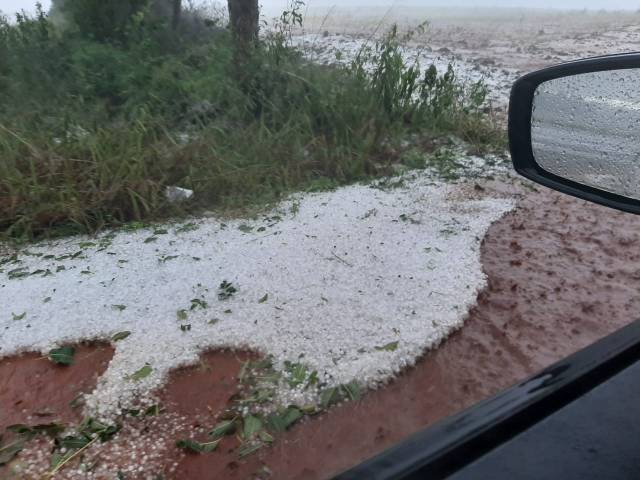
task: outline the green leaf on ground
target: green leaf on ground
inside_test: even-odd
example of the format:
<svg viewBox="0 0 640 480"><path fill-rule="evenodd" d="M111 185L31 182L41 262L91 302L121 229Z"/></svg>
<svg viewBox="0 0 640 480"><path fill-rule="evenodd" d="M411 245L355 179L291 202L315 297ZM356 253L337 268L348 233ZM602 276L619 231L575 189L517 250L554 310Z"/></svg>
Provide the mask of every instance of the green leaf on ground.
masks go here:
<svg viewBox="0 0 640 480"><path fill-rule="evenodd" d="M183 233L198 230L199 226L194 223L187 223L183 225L177 228L176 228L175 232L178 233Z"/></svg>
<svg viewBox="0 0 640 480"><path fill-rule="evenodd" d="M30 426L23 424L16 424L6 427L6 430L19 435L30 435L45 434L54 437L66 429L65 425L58 423L51 423L47 424L41 424Z"/></svg>
<svg viewBox="0 0 640 480"><path fill-rule="evenodd" d="M376 346L375 349L379 351L387 351L392 352L397 350L399 343L400 342L396 341L387 344L383 346Z"/></svg>
<svg viewBox="0 0 640 480"><path fill-rule="evenodd" d="M243 434L243 438L246 440L253 438L263 427L263 424L260 418L252 415L248 415L244 417Z"/></svg>
<svg viewBox="0 0 640 480"><path fill-rule="evenodd" d="M158 415L164 411L160 404L154 404L146 409L144 412L144 416L156 416Z"/></svg>
<svg viewBox="0 0 640 480"><path fill-rule="evenodd" d="M0 466L10 463L23 449L26 443L27 439L23 437L21 437L5 445L0 442Z"/></svg>
<svg viewBox="0 0 640 480"><path fill-rule="evenodd" d="M127 338L131 335L131 332L129 331L123 331L117 333L112 336L112 341L117 342L123 340Z"/></svg>
<svg viewBox="0 0 640 480"><path fill-rule="evenodd" d="M60 446L67 449L79 449L84 447L92 440L83 435L78 435L76 436L69 436L65 437L59 441Z"/></svg>
<svg viewBox="0 0 640 480"><path fill-rule="evenodd" d="M208 303L205 301L201 299L195 298L190 301L191 303L190 310L194 310L198 308L205 309L209 308L208 307Z"/></svg>
<svg viewBox="0 0 640 480"><path fill-rule="evenodd" d="M74 363L75 348L68 346L50 350L48 357L50 360L57 364L64 365L70 365Z"/></svg>
<svg viewBox="0 0 640 480"><path fill-rule="evenodd" d="M26 319L26 312L21 313L23 314L18 314L12 313L12 319L15 321L19 321L24 319L25 317Z"/></svg>
<svg viewBox="0 0 640 480"><path fill-rule="evenodd" d="M188 319L188 315L187 310L183 309L181 309L177 311L177 316L178 320L183 321Z"/></svg>
<svg viewBox="0 0 640 480"><path fill-rule="evenodd" d="M244 233L249 233L253 231L253 227L250 226L246 224L241 224L237 229Z"/></svg>
<svg viewBox="0 0 640 480"><path fill-rule="evenodd" d="M11 279L18 279L26 277L30 275L30 274L26 268L22 267L23 268L19 268L9 271L7 274L8 278Z"/></svg>
<svg viewBox="0 0 640 480"><path fill-rule="evenodd" d="M123 311L128 307L126 305L116 304L117 305L112 305L112 307L114 310Z"/></svg>
<svg viewBox="0 0 640 480"><path fill-rule="evenodd" d="M260 440L266 443L271 444L274 442L274 437L266 431L264 430L263 430L259 432L259 436Z"/></svg>
<svg viewBox="0 0 640 480"><path fill-rule="evenodd" d="M272 414L268 419L268 423L272 430L279 432L283 432L304 416L303 412L296 407L292 406L281 412Z"/></svg>
<svg viewBox="0 0 640 480"><path fill-rule="evenodd" d="M232 283L225 280L220 284L219 289L218 296L219 300L224 300L228 299L238 291Z"/></svg>
<svg viewBox="0 0 640 480"><path fill-rule="evenodd" d="M220 440L216 440L211 442L203 443L198 442L190 439L184 440L179 440L175 443L177 447L189 452L194 453L209 453L214 451L218 446Z"/></svg>
<svg viewBox="0 0 640 480"><path fill-rule="evenodd" d="M321 393L320 400L321 404L323 408L327 408L335 403L339 400L339 393L338 388L333 387L325 390Z"/></svg>
<svg viewBox="0 0 640 480"><path fill-rule="evenodd" d="M142 380L143 379L147 377L153 372L153 368L150 364L146 364L145 366L140 369L129 376L129 379L136 381Z"/></svg>
<svg viewBox="0 0 640 480"><path fill-rule="evenodd" d="M60 465L65 462L74 455L75 455L76 451L74 450L69 450L64 453L58 452L54 452L51 457L50 463L50 467L55 470Z"/></svg>
<svg viewBox="0 0 640 480"><path fill-rule="evenodd" d="M240 447L238 453L240 458L243 458L253 454L262 448L264 444L260 442L249 442Z"/></svg>
<svg viewBox="0 0 640 480"><path fill-rule="evenodd" d="M233 433L236 429L236 419L231 420L227 420L220 423L213 428L209 433L210 436L215 439L218 439L226 435Z"/></svg>
<svg viewBox="0 0 640 480"><path fill-rule="evenodd" d="M360 399L361 395L361 390L360 386L356 381L352 381L351 383L345 384L341 386L342 391L345 395L348 398L352 401L356 401Z"/></svg>
<svg viewBox="0 0 640 480"><path fill-rule="evenodd" d="M299 385L303 384L307 380L308 374L308 368L306 365L299 363L293 363L285 360L285 369L288 374L288 382L290 387L294 388Z"/></svg>
<svg viewBox="0 0 640 480"><path fill-rule="evenodd" d="M260 303L264 303L268 300L269 296L270 295L266 294L257 302Z"/></svg>

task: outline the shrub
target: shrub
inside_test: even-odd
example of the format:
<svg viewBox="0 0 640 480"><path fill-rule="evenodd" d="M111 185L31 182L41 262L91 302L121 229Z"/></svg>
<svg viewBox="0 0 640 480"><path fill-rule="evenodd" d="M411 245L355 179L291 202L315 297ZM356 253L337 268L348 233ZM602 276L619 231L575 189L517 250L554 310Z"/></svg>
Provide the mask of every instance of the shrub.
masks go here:
<svg viewBox="0 0 640 480"><path fill-rule="evenodd" d="M0 231L5 237L28 238L72 232L87 232L133 220L152 219L207 208L234 209L274 201L294 189L333 186L391 172L405 139L453 133L481 144L498 143L502 136L482 112L486 90L482 84L463 86L456 79L452 69L440 76L432 67L423 75L417 65L405 65L396 29L360 55L350 66L330 67L308 63L289 44L292 26L301 21L295 8L284 15L277 29L264 39L249 66L251 83L239 86L233 76L231 40L226 32L217 31L208 43L177 36L170 49L155 40L160 30L145 20L143 8L133 18L136 33L112 41L97 41L98 37L73 29L58 30L40 9L34 18L20 17L15 25L0 21L0 183ZM179 208L166 202L163 193L170 184L195 190L194 199Z"/></svg>

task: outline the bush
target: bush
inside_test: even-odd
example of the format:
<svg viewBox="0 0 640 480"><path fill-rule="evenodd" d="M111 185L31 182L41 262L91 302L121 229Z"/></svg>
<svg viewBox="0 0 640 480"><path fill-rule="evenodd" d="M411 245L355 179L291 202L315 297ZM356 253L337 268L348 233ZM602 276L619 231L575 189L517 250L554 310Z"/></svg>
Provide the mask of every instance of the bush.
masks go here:
<svg viewBox="0 0 640 480"><path fill-rule="evenodd" d="M482 112L486 90L481 84L465 87L457 82L452 69L441 76L432 68L422 75L416 65L405 65L395 29L374 47L363 51L350 66L328 67L308 63L289 46L290 28L301 18L295 9L287 12L278 28L263 40L249 67L251 83L239 86L233 78L232 51L229 34L218 31L208 43L177 36L169 49L153 39L171 34L146 21L142 8L126 29L136 34L113 41L99 41L101 26L92 35L73 29L57 30L41 10L34 18L19 17L16 25L0 22L0 231L9 238L29 238L73 232L87 232L133 220L154 219L205 208L236 208L273 201L294 189L333 186L391 172L406 138L453 133L480 143L498 142L501 136ZM195 190L194 199L178 209L164 201L163 189L172 184ZM94 13L107 7L96 6Z"/></svg>
<svg viewBox="0 0 640 480"><path fill-rule="evenodd" d="M148 0L67 0L60 6L60 13L83 38L102 42L125 41L133 17L148 6Z"/></svg>

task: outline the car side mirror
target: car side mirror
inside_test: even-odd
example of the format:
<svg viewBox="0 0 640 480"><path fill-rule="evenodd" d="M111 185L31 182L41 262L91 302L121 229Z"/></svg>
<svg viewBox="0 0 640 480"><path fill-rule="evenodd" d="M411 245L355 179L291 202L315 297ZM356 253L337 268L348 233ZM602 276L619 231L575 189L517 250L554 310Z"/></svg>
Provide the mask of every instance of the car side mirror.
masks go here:
<svg viewBox="0 0 640 480"><path fill-rule="evenodd" d="M509 136L512 159L516 172L538 183L573 196L632 213L640 214L640 54L624 54L586 59L559 65L526 75L517 81L512 89L509 113Z"/></svg>

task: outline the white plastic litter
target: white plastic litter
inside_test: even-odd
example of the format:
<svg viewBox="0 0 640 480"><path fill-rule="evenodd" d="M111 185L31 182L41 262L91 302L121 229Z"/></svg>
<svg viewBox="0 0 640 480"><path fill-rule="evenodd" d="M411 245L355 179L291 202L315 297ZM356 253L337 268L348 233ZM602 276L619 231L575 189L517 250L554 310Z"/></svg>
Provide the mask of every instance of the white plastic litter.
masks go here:
<svg viewBox="0 0 640 480"><path fill-rule="evenodd" d="M165 196L170 203L176 203L190 199L195 193L191 190L175 186L168 186L165 190Z"/></svg>

